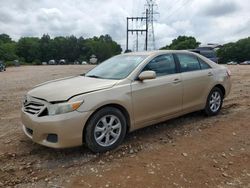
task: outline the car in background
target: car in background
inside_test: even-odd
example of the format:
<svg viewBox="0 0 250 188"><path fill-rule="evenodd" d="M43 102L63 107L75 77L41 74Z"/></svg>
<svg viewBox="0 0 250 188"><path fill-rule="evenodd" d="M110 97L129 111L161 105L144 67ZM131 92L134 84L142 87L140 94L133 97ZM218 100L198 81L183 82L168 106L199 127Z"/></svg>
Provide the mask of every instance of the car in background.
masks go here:
<svg viewBox="0 0 250 188"><path fill-rule="evenodd" d="M213 48L214 47L208 47L204 46L206 47L199 47L195 49L189 51L191 51L197 53L207 58L216 63L218 63L219 58L217 57L216 52Z"/></svg>
<svg viewBox="0 0 250 188"><path fill-rule="evenodd" d="M63 148L83 145L83 143L94 152L104 152L116 148L123 140L128 132L154 124L192 112L202 110L209 116L217 115L220 111L224 98L228 96L231 88L231 74L228 68L217 64L199 54L186 51L172 51L163 50L147 52L127 53L110 58L83 75L59 79L47 82L39 85L30 90L24 98L21 112L22 126L24 132L30 139L39 144L54 148Z"/></svg>
<svg viewBox="0 0 250 188"><path fill-rule="evenodd" d="M88 63L86 61L82 61L81 65L82 64L83 65L87 65Z"/></svg>
<svg viewBox="0 0 250 188"><path fill-rule="evenodd" d="M66 64L66 60L64 59L60 59L59 62L60 65L65 65Z"/></svg>
<svg viewBox="0 0 250 188"><path fill-rule="evenodd" d="M241 65L250 65L250 61L245 61L241 63L239 64Z"/></svg>
<svg viewBox="0 0 250 188"><path fill-rule="evenodd" d="M52 59L53 60L49 60L48 65L56 65L56 61Z"/></svg>
<svg viewBox="0 0 250 188"><path fill-rule="evenodd" d="M20 65L20 61L18 60L14 60L13 62L14 66L19 67Z"/></svg>
<svg viewBox="0 0 250 188"><path fill-rule="evenodd" d="M238 65L238 63L234 61L231 61L226 64L228 65Z"/></svg>
<svg viewBox="0 0 250 188"><path fill-rule="evenodd" d="M6 67L3 62L4 61L0 61L0 72L6 71Z"/></svg>

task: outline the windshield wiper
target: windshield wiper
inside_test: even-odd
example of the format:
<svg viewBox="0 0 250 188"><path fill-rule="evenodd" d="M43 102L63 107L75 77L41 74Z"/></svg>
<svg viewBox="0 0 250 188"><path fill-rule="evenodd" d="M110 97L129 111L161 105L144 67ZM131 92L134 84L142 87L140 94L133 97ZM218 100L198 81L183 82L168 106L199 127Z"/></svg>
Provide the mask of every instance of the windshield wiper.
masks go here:
<svg viewBox="0 0 250 188"><path fill-rule="evenodd" d="M95 75L88 75L85 77L98 78L102 78L102 77Z"/></svg>

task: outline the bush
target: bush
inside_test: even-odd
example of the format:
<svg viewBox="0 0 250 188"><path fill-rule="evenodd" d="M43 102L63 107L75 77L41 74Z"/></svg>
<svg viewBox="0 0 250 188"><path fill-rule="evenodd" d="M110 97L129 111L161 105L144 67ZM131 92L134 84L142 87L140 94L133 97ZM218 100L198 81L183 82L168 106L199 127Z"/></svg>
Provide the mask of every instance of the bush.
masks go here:
<svg viewBox="0 0 250 188"><path fill-rule="evenodd" d="M6 67L14 66L14 65L13 61L5 61L4 63Z"/></svg>
<svg viewBox="0 0 250 188"><path fill-rule="evenodd" d="M42 64L40 60L37 59L33 61L32 64L33 65L41 65Z"/></svg>

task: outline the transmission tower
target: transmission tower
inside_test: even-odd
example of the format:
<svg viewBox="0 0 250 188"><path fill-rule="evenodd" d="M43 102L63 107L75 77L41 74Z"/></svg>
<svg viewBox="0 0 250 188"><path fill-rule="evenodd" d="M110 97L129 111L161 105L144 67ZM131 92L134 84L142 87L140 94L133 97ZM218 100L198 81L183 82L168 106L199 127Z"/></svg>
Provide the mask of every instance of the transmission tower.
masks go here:
<svg viewBox="0 0 250 188"><path fill-rule="evenodd" d="M158 20L155 19L155 15L159 15L159 12L156 10L158 10L158 6L155 0L146 0L145 9L146 10L148 10L148 16L147 14L148 20L148 50L155 50L156 48L155 41L154 26L154 22ZM144 14L146 13L145 11Z"/></svg>

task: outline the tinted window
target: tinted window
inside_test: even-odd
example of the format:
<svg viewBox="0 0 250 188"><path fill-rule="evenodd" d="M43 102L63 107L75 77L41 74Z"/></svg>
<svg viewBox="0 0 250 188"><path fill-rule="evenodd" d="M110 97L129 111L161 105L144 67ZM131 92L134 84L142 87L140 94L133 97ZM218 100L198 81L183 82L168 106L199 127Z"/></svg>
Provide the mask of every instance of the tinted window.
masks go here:
<svg viewBox="0 0 250 188"><path fill-rule="evenodd" d="M187 72L191 71L200 70L200 64L197 58L191 55L181 54L177 54L177 56L179 60L181 68L181 72Z"/></svg>
<svg viewBox="0 0 250 188"><path fill-rule="evenodd" d="M212 50L208 51L200 51L200 54L208 58L216 58L216 53Z"/></svg>
<svg viewBox="0 0 250 188"><path fill-rule="evenodd" d="M202 70L206 69L210 69L211 68L210 65L209 65L204 61L201 59L199 59L200 65Z"/></svg>
<svg viewBox="0 0 250 188"><path fill-rule="evenodd" d="M142 70L145 71L150 70L155 71L157 76L162 76L170 74L172 74L176 73L176 68L174 59L172 54L168 54L166 55L162 55L157 57L148 63L144 69Z"/></svg>

